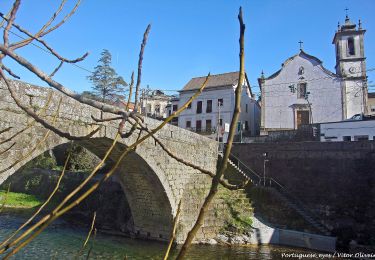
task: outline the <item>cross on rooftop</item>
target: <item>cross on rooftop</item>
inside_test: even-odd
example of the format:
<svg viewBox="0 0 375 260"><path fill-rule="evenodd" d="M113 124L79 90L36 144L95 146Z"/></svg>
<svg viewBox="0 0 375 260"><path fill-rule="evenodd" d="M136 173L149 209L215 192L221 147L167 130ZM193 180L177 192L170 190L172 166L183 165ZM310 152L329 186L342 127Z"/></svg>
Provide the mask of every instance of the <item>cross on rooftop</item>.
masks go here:
<svg viewBox="0 0 375 260"><path fill-rule="evenodd" d="M302 46L303 42L300 40L298 43L300 44L300 48L302 51Z"/></svg>

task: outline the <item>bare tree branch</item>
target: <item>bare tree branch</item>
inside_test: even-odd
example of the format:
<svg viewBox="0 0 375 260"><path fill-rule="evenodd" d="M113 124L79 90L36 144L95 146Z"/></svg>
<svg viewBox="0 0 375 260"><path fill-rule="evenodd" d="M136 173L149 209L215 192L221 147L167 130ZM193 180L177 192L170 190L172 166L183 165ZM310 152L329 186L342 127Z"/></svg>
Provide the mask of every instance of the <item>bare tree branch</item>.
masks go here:
<svg viewBox="0 0 375 260"><path fill-rule="evenodd" d="M0 44L0 51L2 52L33 73L50 86L58 90L68 96L84 104L86 104L101 110L101 111L121 115L125 114L129 115L129 113L122 109L103 103L87 98L70 90L59 83L55 81L51 78L45 73L36 67L28 61L11 50Z"/></svg>
<svg viewBox="0 0 375 260"><path fill-rule="evenodd" d="M86 238L86 239L83 244L81 248L78 252L76 256L77 257L79 257L82 253L86 246L91 236L92 231L93 231L96 218L96 210L93 215L93 217L90 229Z"/></svg>
<svg viewBox="0 0 375 260"><path fill-rule="evenodd" d="M28 38L30 39L25 39L12 45L12 49L17 49L25 46L32 42L35 38L40 38L60 27L63 24L74 14L80 4L81 0L79 0L69 14L68 14L57 24L46 31L45 31L51 24L56 18L63 8L65 4L66 0L63 0L57 10L47 23L32 37Z"/></svg>
<svg viewBox="0 0 375 260"><path fill-rule="evenodd" d="M58 15L62 10L66 2L66 0L62 0L58 8L47 23L45 23L45 24L39 31L36 35L40 35L41 33L45 31L45 29L49 27L54 20L55 20Z"/></svg>
<svg viewBox="0 0 375 260"><path fill-rule="evenodd" d="M44 143L52 131L50 130L49 129L42 139L37 142L37 144L24 155L21 156L10 165L4 169L0 170L0 173L2 173L10 169L20 162L28 157L40 146ZM57 109L52 121L52 124L55 124L56 121L59 113L60 107L62 100L62 98L61 98L58 105Z"/></svg>
<svg viewBox="0 0 375 260"><path fill-rule="evenodd" d="M119 120L123 119L123 117L121 116L109 118L102 118L104 119L97 118L92 115L91 116L91 117L94 121L99 122L105 122Z"/></svg>
<svg viewBox="0 0 375 260"><path fill-rule="evenodd" d="M173 228L169 242L169 244L166 252L164 258L164 260L166 260L168 259L170 250L172 246L173 242L175 238L177 225L180 212L181 206L181 200L180 200L175 218L174 217Z"/></svg>
<svg viewBox="0 0 375 260"><path fill-rule="evenodd" d="M113 143L102 160L89 175L75 190L65 197L63 201L53 210L53 212L47 215L27 230L15 240L8 244L4 249L0 250L0 254L12 246L17 245L12 251L4 257L8 258L16 253L20 250L37 236L53 221L80 203L99 187L99 186L111 176L119 166L123 159L139 144L149 138L152 134L148 134L138 140L128 147L124 151L111 169L100 180L95 183L79 197L64 208L62 208L73 196L85 186L103 164L114 147L120 135L118 132ZM176 116L180 114L197 96L201 94L209 79L210 74L209 74L197 92L179 109L170 116L158 126L150 132L154 134L164 127L169 122ZM26 237L28 238L25 241L19 242ZM37 230L28 237L27 236L35 230Z"/></svg>
<svg viewBox="0 0 375 260"><path fill-rule="evenodd" d="M129 93L128 100L126 106L126 111L129 111L130 102L131 102L132 93L134 82L134 72L133 70L131 77L131 81L129 87Z"/></svg>
<svg viewBox="0 0 375 260"><path fill-rule="evenodd" d="M134 123L136 124L133 124L130 130L126 133L122 133L121 130L122 129L124 128L124 124L123 123L119 130L120 134L122 138L127 138L131 136L137 129L138 123Z"/></svg>
<svg viewBox="0 0 375 260"><path fill-rule="evenodd" d="M40 35L55 19L62 10L66 2L66 0L63 0L60 4L59 8L56 11L52 16L49 21L47 21L43 27L33 36L37 37L40 37ZM13 49L17 49L27 45L33 41L33 38L28 38L30 39L23 39L22 41L12 44Z"/></svg>
<svg viewBox="0 0 375 260"><path fill-rule="evenodd" d="M150 133L149 129L147 127L143 126L139 129L146 131L146 132L151 134L151 137L155 140L155 142L159 144L159 145L170 157L183 164L187 166L197 170L211 177L215 177L215 173L214 173L196 165L181 158L177 156L168 149L155 135ZM247 184L248 184L249 180L245 180L242 184L238 185L234 185L230 184L226 179L225 181L224 176L219 181L222 186L230 190L235 190L244 188ZM132 126L136 126L135 124Z"/></svg>
<svg viewBox="0 0 375 260"><path fill-rule="evenodd" d="M81 0L78 0L76 4L69 14L68 14L57 24L53 27L44 32L43 31L40 35L40 37L42 37L58 28L63 24L75 13L81 2Z"/></svg>
<svg viewBox="0 0 375 260"><path fill-rule="evenodd" d="M36 122L37 121L33 120L30 122L23 128L8 138L0 142L0 146L1 145L12 140L20 134L32 127ZM51 101L52 97L52 92L50 92L46 103L43 107L38 114L38 116L43 116L47 109ZM9 129L10 130L12 127L9 128ZM1 135L1 131L0 133Z"/></svg>
<svg viewBox="0 0 375 260"><path fill-rule="evenodd" d="M5 22L5 19L3 19L0 23L0 27L4 27L3 26ZM9 18L11 13L12 9L7 13L6 17Z"/></svg>
<svg viewBox="0 0 375 260"><path fill-rule="evenodd" d="M87 52L82 56L73 60L67 59L58 54L58 53L43 40L33 35L25 29L24 29L19 25L15 23L13 23L13 26L23 33L42 44L48 51L58 59L63 62L71 63L75 63L79 62L83 60L87 57L89 53ZM1 17L9 23L11 19L7 19L5 15L1 13L0 12L0 17ZM10 45L10 49L15 49L11 46L13 45Z"/></svg>
<svg viewBox="0 0 375 260"><path fill-rule="evenodd" d="M62 137L66 138L70 140L82 140L90 138L100 130L100 126L96 129L89 133L88 135L79 137L71 135L70 133L66 133L51 125L47 122L41 118L32 110L22 104L20 100L16 97L15 93L6 77L5 76L2 70L0 70L0 76L2 77L6 84L13 99L17 105L19 107L24 111L36 121L41 124L46 128L52 131Z"/></svg>
<svg viewBox="0 0 375 260"><path fill-rule="evenodd" d="M65 161L63 169L59 177L54 189L51 193L47 199L38 209L29 219L14 232L9 236L8 236L6 240L5 240L0 244L0 248L1 248L11 240L14 236L18 234L18 232L27 226L31 221L35 219L35 218L50 201L57 191L60 185L62 179L64 175L69 161L71 156L71 152L70 151Z"/></svg>
<svg viewBox="0 0 375 260"><path fill-rule="evenodd" d="M142 66L143 57L144 49L146 45L148 37L149 32L151 28L151 24L150 23L147 27L145 32L144 33L143 40L141 45L140 54L139 52L138 69L137 80L135 94L135 104L134 111L138 111L138 102L139 90L141 82Z"/></svg>
<svg viewBox="0 0 375 260"><path fill-rule="evenodd" d="M14 127L10 127L6 128L2 130L0 130L0 134L4 133L12 129Z"/></svg>
<svg viewBox="0 0 375 260"><path fill-rule="evenodd" d="M96 211L95 211L93 216L93 220L92 221L90 230L86 239L82 247L82 251L85 248L90 238L92 231L93 231L96 217Z"/></svg>
<svg viewBox="0 0 375 260"><path fill-rule="evenodd" d="M3 151L0 152L0 156L4 154L12 148L16 143L15 142L12 144L7 148Z"/></svg>
<svg viewBox="0 0 375 260"><path fill-rule="evenodd" d="M223 158L219 168L216 175L212 180L211 188L207 196L204 201L199 213L198 217L193 227L188 234L186 239L176 259L183 259L185 256L196 234L203 224L204 217L209 208L209 206L214 198L218 190L218 186L223 175L227 167L227 164L231 149L236 129L237 122L240 114L241 102L242 87L244 82L245 75L244 64L244 38L245 26L243 22L242 13L242 8L240 8L238 18L240 26L240 37L239 41L240 45L240 52L239 56L240 60L240 66L239 77L237 87L235 91L235 107L233 115L230 126L230 131L228 137L227 144Z"/></svg>
<svg viewBox="0 0 375 260"><path fill-rule="evenodd" d="M65 61L61 61L59 64L49 76L51 78L55 75L62 66L64 62Z"/></svg>
<svg viewBox="0 0 375 260"><path fill-rule="evenodd" d="M9 31L11 28L16 16L16 14L18 10L20 4L20 0L16 0L13 5L12 9L10 13L10 17L7 24L6 29L5 27L3 35L4 45L6 47L8 47L9 43Z"/></svg>
<svg viewBox="0 0 375 260"><path fill-rule="evenodd" d="M86 179L77 187L69 194L65 197L63 201L49 214L44 217L35 224L25 231L18 237L13 241L7 244L4 248L0 249L0 254L4 253L7 250L15 245L18 246L10 252L6 257L8 257L16 253L23 247L26 245L41 232L42 232L44 228L48 226L48 224L56 218L57 214L62 207L75 195L88 183L95 174L103 165L114 148L120 136L121 135L117 134L113 141L112 145L107 151L103 158L97 165ZM41 228L34 233L25 241L20 244L17 244L23 239L25 238L44 223L46 223L46 225L43 229Z"/></svg>
<svg viewBox="0 0 375 260"><path fill-rule="evenodd" d="M20 79L20 77L14 73L7 67L3 64L1 64L1 68L6 71L7 71L8 74L15 78Z"/></svg>

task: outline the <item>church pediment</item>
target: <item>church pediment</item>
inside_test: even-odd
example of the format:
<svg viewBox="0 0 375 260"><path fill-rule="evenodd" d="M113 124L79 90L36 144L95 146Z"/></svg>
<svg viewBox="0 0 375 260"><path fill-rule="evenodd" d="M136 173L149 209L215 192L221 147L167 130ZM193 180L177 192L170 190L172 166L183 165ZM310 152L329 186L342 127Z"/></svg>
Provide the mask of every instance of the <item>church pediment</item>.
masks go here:
<svg viewBox="0 0 375 260"><path fill-rule="evenodd" d="M308 54L302 50L300 50L300 52L284 61L280 70L279 70L268 77L263 79L264 80L270 80L275 78L280 75L280 73L286 69L294 62L299 58L308 62L302 62L298 61L298 64L295 73L298 77L299 80L304 80L306 77L305 72L310 69L308 68L311 67L319 67L323 73L324 73L328 76L335 77L337 77L337 75L327 69L322 65L322 61L316 57ZM292 73L293 74L295 72L288 71L288 73Z"/></svg>

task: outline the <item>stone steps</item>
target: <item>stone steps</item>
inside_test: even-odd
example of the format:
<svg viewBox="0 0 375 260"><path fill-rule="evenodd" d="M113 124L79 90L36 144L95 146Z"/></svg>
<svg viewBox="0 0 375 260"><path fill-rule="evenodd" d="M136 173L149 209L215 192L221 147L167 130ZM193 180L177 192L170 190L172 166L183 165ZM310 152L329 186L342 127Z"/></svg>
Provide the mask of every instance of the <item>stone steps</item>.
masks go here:
<svg viewBox="0 0 375 260"><path fill-rule="evenodd" d="M282 200L291 208L292 208L298 213L310 224L315 228L321 232L326 235L330 234L329 230L325 227L319 222L314 219L307 211L304 207L295 202L294 202L281 192L271 187L270 191L272 192Z"/></svg>
<svg viewBox="0 0 375 260"><path fill-rule="evenodd" d="M286 205L290 208L294 209L305 221L311 225L316 229L322 233L329 236L330 232L328 228L327 228L313 217L311 215L305 207L300 203L298 203L293 199L288 196L286 191L282 192L277 189L273 187L268 187L266 188L273 192L272 193L283 201L284 201ZM251 177L246 174L239 166L229 159L228 158L228 162L236 171L238 173L244 178L248 180L249 180L256 185L258 184L259 180L251 179ZM241 197L247 197L246 191L242 189L242 193ZM247 199L248 203L251 203L251 199ZM219 153L219 155L222 159L223 155ZM244 203L246 203L246 200L244 200Z"/></svg>

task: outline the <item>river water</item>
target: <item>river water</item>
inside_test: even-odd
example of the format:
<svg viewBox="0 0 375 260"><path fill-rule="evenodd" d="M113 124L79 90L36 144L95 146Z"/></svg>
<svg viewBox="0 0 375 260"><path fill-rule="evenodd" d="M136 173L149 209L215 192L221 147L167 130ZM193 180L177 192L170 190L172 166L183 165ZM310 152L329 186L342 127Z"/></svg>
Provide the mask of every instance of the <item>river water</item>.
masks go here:
<svg viewBox="0 0 375 260"><path fill-rule="evenodd" d="M63 220L59 220L52 224L38 237L18 253L11 259L36 259L40 260L45 259L86 259L90 247L92 246L90 253L90 259L163 259L167 245L163 243L148 241L138 240L122 237L98 233L95 238L95 240L91 240L88 247L82 253L78 258L77 255L87 235L88 230L83 228L74 228ZM308 253L305 250L292 248L272 246L231 247L219 246L211 246L195 245L190 250L187 259L201 259L199 260L211 259L282 259L281 253ZM22 224L26 218L3 212L0 216L0 239L3 239ZM171 257L177 254L177 248L172 250Z"/></svg>

